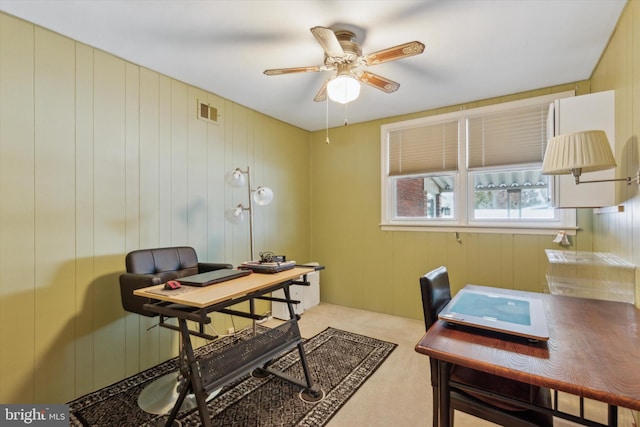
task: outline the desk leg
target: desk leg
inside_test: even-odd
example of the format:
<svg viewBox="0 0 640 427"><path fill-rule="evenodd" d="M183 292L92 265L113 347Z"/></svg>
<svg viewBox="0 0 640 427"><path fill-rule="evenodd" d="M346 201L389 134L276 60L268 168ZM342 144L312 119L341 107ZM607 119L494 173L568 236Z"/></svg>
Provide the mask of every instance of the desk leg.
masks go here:
<svg viewBox="0 0 640 427"><path fill-rule="evenodd" d="M306 395L310 401L316 401L322 399L323 395L322 391L314 387L312 378L308 367L305 353L303 343L297 345L300 358L300 362L302 366L305 377L306 387L307 385ZM290 285L288 285L283 287L285 297L288 301L288 307L291 319L296 322L298 318L291 301L290 290ZM306 275L305 280L306 282Z"/></svg>
<svg viewBox="0 0 640 427"><path fill-rule="evenodd" d="M195 357L186 320L182 318L178 319L180 329L182 345L181 351L186 359L185 363L188 368L183 387L164 427L171 427L179 411L190 388L193 392L195 396L201 420L204 427L212 427L211 421L207 407L206 396Z"/></svg>
<svg viewBox="0 0 640 427"><path fill-rule="evenodd" d="M439 427L450 427L450 386L449 384L451 367L449 363L444 361L438 360L438 389L439 395L438 399L439 403L437 409L439 413Z"/></svg>
<svg viewBox="0 0 640 427"><path fill-rule="evenodd" d="M613 405L608 405L608 426L611 427L617 427L618 425L618 407Z"/></svg>

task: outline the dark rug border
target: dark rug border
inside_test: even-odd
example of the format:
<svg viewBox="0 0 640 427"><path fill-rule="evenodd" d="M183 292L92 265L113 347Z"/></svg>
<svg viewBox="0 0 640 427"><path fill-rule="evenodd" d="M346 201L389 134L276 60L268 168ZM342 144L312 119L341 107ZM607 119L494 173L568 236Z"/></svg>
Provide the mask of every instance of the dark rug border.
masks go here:
<svg viewBox="0 0 640 427"><path fill-rule="evenodd" d="M316 427L326 425L360 388L382 365L398 345L391 342L368 336L358 333L329 326L311 337L302 339L306 353L310 353L333 338L344 338L365 344L373 345L373 350L351 373L346 379L328 392L323 400L316 403L295 426L306 427ZM69 402L71 408L70 426L79 427L87 426L81 419L74 414L75 410L96 404L129 389L154 380L178 368L178 357L174 357L98 390L79 397ZM245 376L229 384L237 389L233 400L240 400L247 394L261 386L268 378L249 384ZM299 362L299 353L294 349L275 359L272 367L283 370L292 365ZM234 342L233 338L230 340L218 340L202 346L193 351L197 356L224 348ZM198 416L196 408L178 418L186 421L193 416ZM250 327L239 332L243 336L252 332ZM230 403L223 407L212 416L226 409ZM270 329L257 324L258 330ZM357 382L349 381L355 375ZM155 420L162 419L159 415Z"/></svg>
<svg viewBox="0 0 640 427"><path fill-rule="evenodd" d="M334 334L342 334L347 333L361 341L373 341L382 345L374 351L378 357L376 362L371 361L371 354L363 363L369 367L367 373L363 375L355 388L351 390L341 402L337 404L333 400L333 406L327 408L331 399L327 396L312 409L305 416L295 427L313 427L326 425L335 415L353 396L372 375L377 371L396 348L398 344L376 338L371 337L358 333L332 327L328 327L314 336L315 337L330 332ZM319 410L320 406L324 407L328 414L322 423L318 423L317 421L311 418L312 414ZM339 388L346 387L342 384L333 389L330 393L336 393ZM356 370L360 370L366 369L362 364ZM374 363L373 367L369 366Z"/></svg>

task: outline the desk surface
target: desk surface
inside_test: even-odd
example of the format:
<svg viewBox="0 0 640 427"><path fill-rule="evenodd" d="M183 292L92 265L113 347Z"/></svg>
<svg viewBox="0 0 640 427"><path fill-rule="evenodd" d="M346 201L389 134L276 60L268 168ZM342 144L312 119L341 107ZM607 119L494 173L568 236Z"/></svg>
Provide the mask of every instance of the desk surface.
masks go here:
<svg viewBox="0 0 640 427"><path fill-rule="evenodd" d="M205 308L217 303L255 292L286 281L296 279L300 276L314 272L315 268L294 267L296 268L273 274L265 274L255 273L242 277L204 287L184 286L176 290L164 290L164 285L158 285L139 289L134 291L134 295L200 308Z"/></svg>
<svg viewBox="0 0 640 427"><path fill-rule="evenodd" d="M612 405L640 410L640 311L630 304L626 303L536 293L544 302L550 337L548 342L529 343L525 340L509 338L495 333L482 333L469 328L450 327L440 320L433 325L416 346L416 351L434 358L529 383L601 401ZM509 291L515 295L525 295L530 293L519 291Z"/></svg>

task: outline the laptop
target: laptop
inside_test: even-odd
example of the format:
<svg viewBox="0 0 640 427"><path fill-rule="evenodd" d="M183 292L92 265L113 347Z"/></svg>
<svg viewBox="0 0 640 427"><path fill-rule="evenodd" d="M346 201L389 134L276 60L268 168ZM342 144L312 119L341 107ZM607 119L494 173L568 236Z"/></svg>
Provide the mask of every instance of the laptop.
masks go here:
<svg viewBox="0 0 640 427"><path fill-rule="evenodd" d="M182 285L203 287L245 276L251 274L251 270L221 269L189 276L187 276L177 279Z"/></svg>
<svg viewBox="0 0 640 427"><path fill-rule="evenodd" d="M549 337L547 322L542 300L533 296L517 296L507 293L503 293L498 289L479 286L467 286L459 291L438 315L439 319L448 322L523 337L537 341L547 341Z"/></svg>

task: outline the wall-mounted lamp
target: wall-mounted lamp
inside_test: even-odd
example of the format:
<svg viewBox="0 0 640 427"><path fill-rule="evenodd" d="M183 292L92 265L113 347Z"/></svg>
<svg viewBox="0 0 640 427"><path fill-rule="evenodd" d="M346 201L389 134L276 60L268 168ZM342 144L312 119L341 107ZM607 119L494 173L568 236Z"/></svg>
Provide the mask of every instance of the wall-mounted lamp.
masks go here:
<svg viewBox="0 0 640 427"><path fill-rule="evenodd" d="M237 168L228 175L227 179L230 184L235 187L240 187L244 186L246 181L248 192L248 208L242 204L238 204L235 208L229 209L225 212L226 219L235 224L244 222L245 211L247 211L249 216L250 250L251 260L254 260L254 244L253 221L253 202L260 206L268 205L272 202L274 195L273 191L267 187L259 187L252 190L251 183L251 175L250 169L249 165L245 171Z"/></svg>
<svg viewBox="0 0 640 427"><path fill-rule="evenodd" d="M574 176L576 185L583 183L588 183L618 181L626 181L629 185L633 182L640 184L640 169L634 177L611 179L580 181L580 175L584 172L591 172L615 168L616 164L615 159L605 132L600 130L590 130L557 136L549 140L542 165L542 174L549 175L570 174Z"/></svg>

